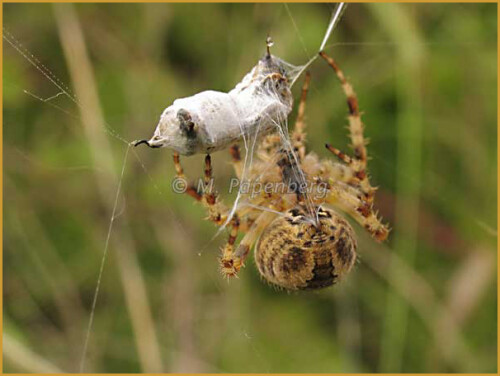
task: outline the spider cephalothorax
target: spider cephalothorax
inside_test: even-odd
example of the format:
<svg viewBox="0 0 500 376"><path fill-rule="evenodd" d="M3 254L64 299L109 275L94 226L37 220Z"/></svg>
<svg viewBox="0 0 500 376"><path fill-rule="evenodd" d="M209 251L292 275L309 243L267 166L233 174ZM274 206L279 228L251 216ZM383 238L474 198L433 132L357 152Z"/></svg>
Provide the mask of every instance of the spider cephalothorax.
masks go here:
<svg viewBox="0 0 500 376"><path fill-rule="evenodd" d="M229 278L237 275L255 243L255 260L261 276L271 284L290 290L316 289L330 286L343 278L351 269L356 259L356 242L355 233L351 226L340 214L346 214L360 224L377 241L385 241L389 230L379 219L373 207L376 189L370 185L367 169L367 153L356 95L334 60L322 52L321 56L335 72L347 97L351 146L354 153L350 156L327 144L327 149L339 158L340 162L320 158L314 153L306 151L304 112L310 76L306 75L294 130L289 138L282 130L267 135L259 140L251 165L245 165L241 157L239 147L236 143L230 150L236 175L240 181L252 182L263 189L256 192L240 190L240 199L234 211L227 208L211 188L212 170L210 155L206 155L205 164L204 188L202 194L193 186L188 186L186 193L203 203L208 212L208 218L219 226L229 224L231 228L229 239L223 248L220 262L222 274ZM185 179L178 153L174 153L174 162L178 178ZM287 84L287 78L273 73L272 81ZM245 233L240 242L236 243L239 232Z"/></svg>

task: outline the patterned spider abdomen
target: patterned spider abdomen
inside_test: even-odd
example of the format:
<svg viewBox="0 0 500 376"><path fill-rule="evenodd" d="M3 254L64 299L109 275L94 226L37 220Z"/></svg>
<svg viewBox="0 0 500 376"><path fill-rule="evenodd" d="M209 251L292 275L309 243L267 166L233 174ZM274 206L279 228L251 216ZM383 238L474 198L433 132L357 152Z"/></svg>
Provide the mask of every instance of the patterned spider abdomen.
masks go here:
<svg viewBox="0 0 500 376"><path fill-rule="evenodd" d="M353 230L349 223L331 209L318 208L318 215L319 222L316 226L302 208L299 207L286 211L285 216L281 216L274 220L263 233L255 250L255 258L258 269L263 278L273 284L289 290L296 290L317 289L331 286L343 278L350 270L355 262L357 244Z"/></svg>

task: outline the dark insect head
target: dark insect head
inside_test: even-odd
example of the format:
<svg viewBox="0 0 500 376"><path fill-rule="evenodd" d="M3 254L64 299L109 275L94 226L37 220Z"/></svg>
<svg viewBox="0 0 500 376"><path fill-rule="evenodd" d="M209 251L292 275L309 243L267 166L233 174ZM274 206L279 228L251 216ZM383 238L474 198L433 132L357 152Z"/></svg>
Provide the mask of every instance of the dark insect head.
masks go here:
<svg viewBox="0 0 500 376"><path fill-rule="evenodd" d="M179 124L180 128L188 137L192 137L196 136L194 129L195 128L195 124L192 120L192 118L190 114L187 110L183 109L180 109L177 113L177 119L179 120Z"/></svg>

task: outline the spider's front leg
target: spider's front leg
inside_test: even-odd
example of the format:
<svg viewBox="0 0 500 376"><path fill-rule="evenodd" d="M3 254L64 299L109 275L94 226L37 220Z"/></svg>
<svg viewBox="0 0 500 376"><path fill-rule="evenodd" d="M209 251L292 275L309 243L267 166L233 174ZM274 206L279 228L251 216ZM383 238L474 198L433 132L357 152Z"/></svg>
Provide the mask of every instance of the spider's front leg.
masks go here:
<svg viewBox="0 0 500 376"><path fill-rule="evenodd" d="M186 182L186 186L185 193L193 198L198 201L201 201L202 197L198 192L196 187L195 185L191 183L187 183L187 180L182 166L180 162L180 157L178 152L174 151L173 155L173 159L174 165L176 171L176 175L177 179L181 179L182 181Z"/></svg>
<svg viewBox="0 0 500 376"><path fill-rule="evenodd" d="M209 215L209 220L210 220L218 225L225 223L228 213L228 209L218 198L216 194L213 190L212 171L211 157L208 154L205 159L204 172L204 178L203 182L202 193L200 193L195 185L191 183L187 183L187 179L180 161L179 153L175 152L173 154L173 159L177 178L183 180L186 184L185 193L192 197L203 204L207 210Z"/></svg>
<svg viewBox="0 0 500 376"><path fill-rule="evenodd" d="M373 208L372 204L365 201L353 194L343 187L331 181L329 191L325 201L347 213L369 232L372 237L378 241L385 241L389 233L389 228L381 222Z"/></svg>
<svg viewBox="0 0 500 376"><path fill-rule="evenodd" d="M358 98L351 84L350 84L334 59L330 57L324 52L320 52L320 55L334 71L341 84L343 90L346 97L349 111L349 130L351 142L351 147L354 152L354 157L350 157L343 153L339 150L328 145L327 148L339 158L345 162L353 171L359 185L365 196L365 200L369 202L373 202L376 188L372 187L369 181L367 171L367 151L366 146L367 142L364 138L364 126L361 119L361 115L359 111Z"/></svg>
<svg viewBox="0 0 500 376"><path fill-rule="evenodd" d="M223 255L220 261L221 263L221 272L226 277L235 277L243 265L252 247L262 232L272 221L277 216L273 212L263 211L258 217L252 225L241 241L236 250L234 250L234 245L239 224L233 223L233 228L228 242L223 249Z"/></svg>
<svg viewBox="0 0 500 376"><path fill-rule="evenodd" d="M326 53L320 51L320 55L334 71L341 84L346 97L349 111L349 117L348 115L351 146L354 152L354 156L349 156L341 151L326 143L327 149L335 155L343 162L352 173L351 181L348 182L349 186L355 187L360 193L354 194L338 184L333 179L331 190L327 201L342 208L357 220L376 240L381 241L386 239L389 231L387 227L381 223L373 209L374 199L376 188L371 186L367 171L367 155L366 142L363 134L364 128L359 110L358 100L354 90L333 58L329 57Z"/></svg>
<svg viewBox="0 0 500 376"><path fill-rule="evenodd" d="M211 158L208 154L205 159L203 195L192 184L187 186L186 193L198 201L203 203L207 210L209 215L209 219L220 226L226 223L229 213L227 207L221 202L213 191L212 187L213 171L211 162ZM222 273L228 277L236 276L248 255L248 251L242 253L242 250L250 248L245 246L253 236L245 236L242 241L236 252L234 252L235 244L238 234L240 226L240 219L237 211L231 219L231 231L227 242L222 251L222 256L220 260ZM174 151L174 162L176 173L178 178L186 179L180 160L179 154ZM249 233L253 233L266 224L255 226L257 220L250 228ZM240 154L236 146L232 153L237 160L236 156ZM245 210L243 209L240 214L245 215Z"/></svg>
<svg viewBox="0 0 500 376"><path fill-rule="evenodd" d="M305 123L304 119L305 115L305 110L307 95L309 87L311 76L309 72L306 72L305 80L302 88L300 101L298 111L297 118L294 126L294 130L292 134L292 143L295 151L297 151L299 156L300 160L303 160L306 154L305 141L306 135L304 130L305 128Z"/></svg>
<svg viewBox="0 0 500 376"><path fill-rule="evenodd" d="M233 144L229 149L229 150L232 160L233 167L235 171L236 177L241 180L243 175L244 168L244 164L242 161L240 148L238 144Z"/></svg>

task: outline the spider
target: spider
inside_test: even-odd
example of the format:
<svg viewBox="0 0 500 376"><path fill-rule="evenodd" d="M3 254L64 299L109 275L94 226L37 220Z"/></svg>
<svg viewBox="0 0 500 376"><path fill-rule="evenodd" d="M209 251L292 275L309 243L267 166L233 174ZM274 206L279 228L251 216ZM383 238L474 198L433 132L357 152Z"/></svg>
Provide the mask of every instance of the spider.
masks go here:
<svg viewBox="0 0 500 376"><path fill-rule="evenodd" d="M227 242L222 249L220 268L223 275L227 278L237 276L255 243L255 261L260 275L270 284L289 290L307 290L327 287L343 279L355 263L357 244L355 233L351 225L338 212L346 213L361 225L377 241L386 240L389 231L379 218L373 207L376 188L371 186L367 172L367 154L357 96L334 59L321 52L321 56L335 72L347 97L349 128L353 156L348 155L326 143L326 148L340 160L336 162L320 158L312 152L307 153L305 143L306 138L304 116L310 76L307 72L302 90L296 122L290 140L292 149L285 149L278 133L270 133L262 138L246 177L250 181L257 181L264 184L280 184L295 188L284 193L270 190L261 191L257 194L243 193L238 207L228 221L231 211L222 201L211 187L212 167L210 154L206 156L203 183L205 188L201 194L192 184L188 186L186 193L204 205L208 213L208 219L220 226L230 223L230 234ZM244 167L239 146L235 144L229 148L236 176L242 180ZM296 171L300 171L308 187L322 185L327 190L306 192L296 188L299 181ZM174 152L173 157L177 178L185 179L178 152ZM237 245L236 240L240 232L245 234Z"/></svg>

